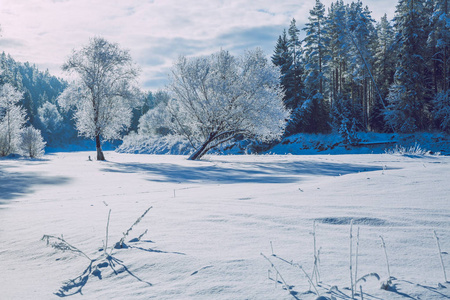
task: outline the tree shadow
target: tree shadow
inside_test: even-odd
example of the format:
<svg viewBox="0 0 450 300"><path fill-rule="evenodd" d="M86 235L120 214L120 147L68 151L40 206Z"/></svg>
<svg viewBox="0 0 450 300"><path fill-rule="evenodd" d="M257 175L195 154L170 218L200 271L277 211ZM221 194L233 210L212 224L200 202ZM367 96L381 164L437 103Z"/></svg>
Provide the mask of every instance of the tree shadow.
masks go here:
<svg viewBox="0 0 450 300"><path fill-rule="evenodd" d="M37 172L31 172L9 171L8 169L15 168L13 167L0 165L0 205L7 203L7 200L11 200L33 192L34 187L41 185L54 185L67 184L71 179L67 177L45 176Z"/></svg>
<svg viewBox="0 0 450 300"><path fill-rule="evenodd" d="M383 167L359 164L329 162L289 161L275 162L271 161L267 162L226 162L222 161L216 162L213 161L209 162L201 161L203 162L192 162L188 165L183 165L171 163L140 163L136 162L130 163L109 162L110 167L101 170L107 172L132 173L142 173L154 176L148 181L163 182L191 183L195 182L231 184L236 183L291 183L300 181L302 176L339 176L353 173L377 171L381 171Z"/></svg>

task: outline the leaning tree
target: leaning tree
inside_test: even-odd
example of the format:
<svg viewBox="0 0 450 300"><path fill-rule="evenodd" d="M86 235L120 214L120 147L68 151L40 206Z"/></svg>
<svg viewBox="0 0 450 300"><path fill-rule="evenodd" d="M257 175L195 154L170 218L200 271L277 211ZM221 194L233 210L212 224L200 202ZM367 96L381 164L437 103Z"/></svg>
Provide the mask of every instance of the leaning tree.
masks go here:
<svg viewBox="0 0 450 300"><path fill-rule="evenodd" d="M289 114L283 103L282 91L279 85L280 70L271 64L260 49L246 52L242 57L234 57L228 52L223 50L209 56L189 58L181 56L173 66L168 90L172 93L173 99L168 106L172 117L170 122L172 131L185 136L190 142L195 150L189 159L194 160L199 159L210 150L224 143L231 142L239 136L265 141L280 138L284 131Z"/></svg>
<svg viewBox="0 0 450 300"><path fill-rule="evenodd" d="M62 67L63 70L77 75L78 79L65 90L58 99L60 106L66 110L71 108L75 110L74 117L79 135L95 139L97 152L97 160L105 160L101 145L103 140L113 140L120 137L120 133L130 126L132 114L132 109L137 104L138 98L137 77L140 71L133 63L128 50L122 50L118 44L109 42L103 38L97 37L91 39L88 45L79 50L75 50Z"/></svg>

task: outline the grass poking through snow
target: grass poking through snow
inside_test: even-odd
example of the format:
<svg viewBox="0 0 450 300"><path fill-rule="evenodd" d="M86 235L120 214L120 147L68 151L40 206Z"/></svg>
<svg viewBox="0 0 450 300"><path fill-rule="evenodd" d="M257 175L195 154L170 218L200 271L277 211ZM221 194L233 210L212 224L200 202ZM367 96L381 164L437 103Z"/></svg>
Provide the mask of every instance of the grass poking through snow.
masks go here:
<svg viewBox="0 0 450 300"><path fill-rule="evenodd" d="M108 249L109 229L109 223L111 210L109 210L106 228L106 236L101 255L94 259L91 259L88 255L65 240L63 236L59 237L50 235L44 235L41 240L46 241L48 245L58 251L69 252L85 257L89 262L89 263L82 273L75 278L65 281L55 295L62 297L78 294L82 294L82 289L87 283L90 277L95 276L102 280L102 273L101 269L109 267L116 275L120 273L124 271L139 281L148 285L153 286L150 282L143 280L129 270L127 266L113 255L113 250L116 249L128 248L124 242L125 239L136 225L141 221L152 207L149 207L133 224L123 235L123 237L113 246ZM147 230L137 238L130 240L130 242L138 242L147 231ZM121 268L120 272L119 272L117 268Z"/></svg>

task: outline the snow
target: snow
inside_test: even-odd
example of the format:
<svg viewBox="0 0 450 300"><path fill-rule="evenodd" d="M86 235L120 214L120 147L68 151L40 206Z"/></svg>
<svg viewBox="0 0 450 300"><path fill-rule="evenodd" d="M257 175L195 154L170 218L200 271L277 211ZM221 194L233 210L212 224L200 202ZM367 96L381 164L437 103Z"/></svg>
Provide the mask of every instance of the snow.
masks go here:
<svg viewBox="0 0 450 300"><path fill-rule="evenodd" d="M352 218L354 246L357 228L361 228L358 262L358 277L374 272L384 280L388 277L384 253L379 235L385 239L393 283L391 291L381 290L378 279L370 278L363 285L364 299L450 299L450 283L445 284L433 230L439 235L445 266L450 265L450 200L450 157L428 155L415 157L387 154L321 155L275 155L207 156L203 161L187 161L186 156L125 154L106 151L107 162L89 161L88 156L95 157L95 152L63 152L50 154L39 160L18 159L0 159L0 299L57 299L56 293L66 281L80 275L90 263L86 258L73 253L57 251L40 240L44 234L60 236L92 258L100 257L104 241L108 214L110 209L109 246L121 239L122 235L148 207L153 207L126 239L127 248L114 250L112 254L123 266L116 264L117 275L108 265L101 268L82 285L82 293L71 297L77 299L291 299L291 295L273 280L276 276L269 262L261 256L261 252L271 260L299 299L316 299L303 272L270 255L273 251L277 256L301 264L310 275L313 268L313 237L311 233L315 220L317 246L320 250L320 295L330 297L328 291L333 285L333 295L340 299L350 299L349 232ZM138 242L129 242L147 229L148 233Z"/></svg>

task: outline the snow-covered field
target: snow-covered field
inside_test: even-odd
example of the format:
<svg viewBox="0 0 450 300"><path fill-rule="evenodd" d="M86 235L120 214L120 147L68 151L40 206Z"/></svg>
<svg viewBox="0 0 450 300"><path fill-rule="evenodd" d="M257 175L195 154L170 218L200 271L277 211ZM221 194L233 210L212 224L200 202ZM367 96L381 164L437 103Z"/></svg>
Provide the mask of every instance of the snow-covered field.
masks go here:
<svg viewBox="0 0 450 300"><path fill-rule="evenodd" d="M442 156L413 157L387 154L287 156L211 156L200 162L187 161L185 156L167 156L106 153L107 162L88 161L88 155L94 156L94 151L48 154L42 160L0 159L0 299L56 299L58 291L69 294L81 289L72 299L290 299L294 297L275 282L276 272L260 253L264 253L273 263L298 299L315 299L307 279L301 270L276 258L280 257L300 264L310 274L313 268L314 254L312 229L315 220L317 247L320 251L320 281L318 289L322 295L330 297L329 288L336 299L350 299L350 222L353 218L353 273L356 268L356 237L359 230L357 277L376 272L382 280L388 277L385 255L379 235L384 237L393 282L389 291L380 289L380 282L373 276L362 284L365 299L450 299L450 283L445 283L433 230L437 232L450 278L450 162L450 157ZM90 276L74 283L64 283L83 274L90 261L85 257L69 251L61 252L41 241L43 234L61 237L93 259L102 255L109 209L108 246L120 240L121 236L150 205L151 210L133 229L125 241L127 248L113 250L111 260L99 260L95 262ZM148 233L138 242L129 242L147 229ZM61 287L73 287L66 292Z"/></svg>

